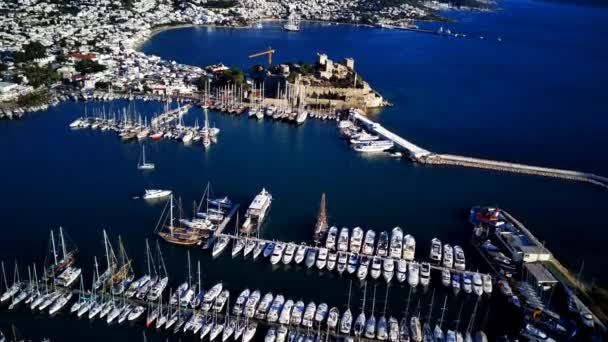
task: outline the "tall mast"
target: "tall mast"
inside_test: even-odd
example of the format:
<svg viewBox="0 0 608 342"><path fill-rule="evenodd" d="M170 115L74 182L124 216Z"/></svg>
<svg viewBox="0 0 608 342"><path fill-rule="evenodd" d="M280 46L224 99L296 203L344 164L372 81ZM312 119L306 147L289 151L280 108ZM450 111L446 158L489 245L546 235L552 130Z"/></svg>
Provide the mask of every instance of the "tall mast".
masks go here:
<svg viewBox="0 0 608 342"><path fill-rule="evenodd" d="M427 322L430 324L431 317L433 304L434 298L435 290L433 290L431 300L429 307L429 311L427 317Z"/></svg>
<svg viewBox="0 0 608 342"><path fill-rule="evenodd" d="M199 292L202 291L201 281L200 264L200 260L198 260L198 286Z"/></svg>
<svg viewBox="0 0 608 342"><path fill-rule="evenodd" d="M174 219L173 214L173 195L171 195L170 200L170 225L169 225L171 232L172 235L173 233L173 223Z"/></svg>
<svg viewBox="0 0 608 342"><path fill-rule="evenodd" d="M103 230L104 242L104 246L105 250L106 258L108 269L112 269L112 265L110 261L110 254L108 244L108 238L105 229Z"/></svg>
<svg viewBox="0 0 608 342"><path fill-rule="evenodd" d="M150 257L151 259L149 245L147 238L145 242L146 244L146 255L148 267L148 275L151 276L151 272Z"/></svg>
<svg viewBox="0 0 608 342"><path fill-rule="evenodd" d="M187 251L188 267L188 284L190 288L192 286L191 281L191 268L190 255L189 251Z"/></svg>
<svg viewBox="0 0 608 342"><path fill-rule="evenodd" d="M54 264L57 265L57 256L56 247L55 243L53 230L51 230L51 240L53 256L54 260Z"/></svg>
<svg viewBox="0 0 608 342"><path fill-rule="evenodd" d="M65 240L64 239L62 227L60 225L59 229L60 239L62 250L63 259L65 260L66 256L67 252L66 254Z"/></svg>
<svg viewBox="0 0 608 342"><path fill-rule="evenodd" d="M447 300L447 296L445 296L444 301L444 305L443 305L441 317L439 323L439 327L441 328L444 317L444 316L446 309Z"/></svg>

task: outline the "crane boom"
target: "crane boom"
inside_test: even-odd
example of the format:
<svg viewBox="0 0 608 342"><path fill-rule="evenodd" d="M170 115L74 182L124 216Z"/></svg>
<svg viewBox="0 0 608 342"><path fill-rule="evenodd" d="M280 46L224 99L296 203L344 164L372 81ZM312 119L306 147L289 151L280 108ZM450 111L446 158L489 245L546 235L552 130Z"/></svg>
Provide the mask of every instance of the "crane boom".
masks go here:
<svg viewBox="0 0 608 342"><path fill-rule="evenodd" d="M266 55L268 55L268 65L270 66L272 63L272 56L276 51L269 47L267 50L263 51L250 55L249 54L249 58L254 58Z"/></svg>

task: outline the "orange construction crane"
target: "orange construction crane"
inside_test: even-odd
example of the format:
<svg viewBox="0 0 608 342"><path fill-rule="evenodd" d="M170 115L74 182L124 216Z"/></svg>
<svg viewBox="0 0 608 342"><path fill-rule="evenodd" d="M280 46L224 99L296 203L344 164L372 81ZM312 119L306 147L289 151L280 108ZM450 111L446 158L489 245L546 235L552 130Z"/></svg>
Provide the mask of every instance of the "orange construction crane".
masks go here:
<svg viewBox="0 0 608 342"><path fill-rule="evenodd" d="M272 56L274 52L276 51L269 47L268 50L263 51L255 54L250 55L249 58L253 58L265 55L268 55L268 65L270 66L272 63Z"/></svg>

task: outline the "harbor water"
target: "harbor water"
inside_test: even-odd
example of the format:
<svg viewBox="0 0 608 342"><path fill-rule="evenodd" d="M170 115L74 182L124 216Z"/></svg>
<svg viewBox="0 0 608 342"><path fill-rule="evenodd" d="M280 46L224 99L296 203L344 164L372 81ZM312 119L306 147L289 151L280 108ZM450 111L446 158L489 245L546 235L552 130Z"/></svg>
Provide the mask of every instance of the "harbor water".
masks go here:
<svg viewBox="0 0 608 342"><path fill-rule="evenodd" d="M188 146L176 141L146 142L147 159L156 164L156 171L143 173L136 167L142 147L137 143L124 143L113 133L90 130L70 130L68 124L88 110L123 110L127 101L108 103L68 102L18 121L0 122L0 187L3 195L0 199L0 257L8 264L42 263L48 247L49 229L64 226L70 241L79 247L78 263L90 285L93 256L103 257L102 228L114 239L121 235L138 275L144 270L144 239L156 239L153 231L164 206L135 199L146 188L173 189L188 216L209 181L216 195L227 195L245 208L263 186L273 194L273 203L261 234L264 238L310 242L321 195L325 191L330 225L371 228L378 232L398 226L417 238L417 257L427 257L431 238L438 237L445 243L462 245L472 267L485 271L468 242L472 230L467 221L469 208L477 204L502 206L528 226L565 265L577 270L584 260L584 279L604 285L608 284L602 258L607 238L603 213L608 210L608 191L591 185L545 178L456 168L426 167L384 157L363 157L338 140L335 124L310 119L302 126L209 113L210 119L221 131L217 142L206 152L199 143ZM444 37L431 34L341 25L305 24L299 33L282 32L279 24L265 23L263 29L184 28L158 33L141 47L144 52L185 63L203 66L218 62L245 68L256 62L246 56L269 46L277 50L275 61L314 62L317 52L324 52L336 60L353 56L359 74L395 105L373 115L383 125L431 151L581 170L608 176L607 141L604 136L608 123L601 91L608 78L608 48L600 43L607 34L608 9L560 2L510 0L499 3L500 10L494 13L457 12L448 14L459 21L448 25L452 31L467 34L467 38ZM344 306L348 297L348 278L294 267L273 267L266 261L250 262L224 255L213 261L208 251L191 250L193 263L200 260L206 288L222 280L234 295L244 288L281 293L287 297ZM82 340L141 340L143 324L120 326L75 319L65 313L52 318L25 310L1 309L0 322L13 322L25 336L51 337L53 341ZM445 324L451 327L463 302L461 330L466 327L475 298L437 289L432 317L437 320L444 295L449 297ZM161 244L174 287L187 275L185 248ZM478 310L476 327L490 329L509 313L490 309L485 299ZM400 317L410 288L394 286L389 291L388 312ZM420 302L422 317L427 315L430 292L419 289L411 297L410 314ZM162 111L163 104L135 102L135 110L149 117ZM361 283L353 281L352 312L360 312ZM195 107L184 119L189 123L203 120L202 110ZM378 285L376 316L382 311L385 285ZM166 335L152 333L151 340L165 340ZM370 282L367 295L370 300L373 287Z"/></svg>

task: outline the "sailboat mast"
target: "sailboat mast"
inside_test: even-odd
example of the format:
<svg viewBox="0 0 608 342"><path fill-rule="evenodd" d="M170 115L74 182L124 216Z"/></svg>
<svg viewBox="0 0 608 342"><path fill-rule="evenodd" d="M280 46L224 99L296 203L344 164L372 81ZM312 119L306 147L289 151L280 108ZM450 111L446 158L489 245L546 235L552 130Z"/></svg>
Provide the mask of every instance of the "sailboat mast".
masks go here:
<svg viewBox="0 0 608 342"><path fill-rule="evenodd" d="M171 232L172 235L173 233L173 223L174 219L173 214L173 206L174 208L173 201L173 195L171 195L170 200L170 225L169 225Z"/></svg>
<svg viewBox="0 0 608 342"><path fill-rule="evenodd" d="M60 225L59 229L60 239L62 250L63 259L65 260L66 256L66 250L64 237L62 228Z"/></svg>
<svg viewBox="0 0 608 342"><path fill-rule="evenodd" d="M197 271L198 273L198 285L199 293L202 289L200 268L200 260L198 260L198 267L197 265L198 271Z"/></svg>
<svg viewBox="0 0 608 342"><path fill-rule="evenodd" d="M1 264L3 280L4 280L5 287L8 291L8 286L5 270L4 263L2 260Z"/></svg>
<svg viewBox="0 0 608 342"><path fill-rule="evenodd" d="M151 271L150 258L151 258L150 253L149 244L147 238L146 240L146 253L148 268L148 275L152 276L151 275Z"/></svg>
<svg viewBox="0 0 608 342"><path fill-rule="evenodd" d="M191 281L191 264L190 255L189 251L187 251L188 267L188 284L190 288L192 286Z"/></svg>
<svg viewBox="0 0 608 342"><path fill-rule="evenodd" d="M108 269L111 269L112 265L110 261L110 252L108 246L108 239L107 234L105 230L103 230L104 240L104 246L105 250L106 258Z"/></svg>
<svg viewBox="0 0 608 342"><path fill-rule="evenodd" d="M56 247L55 243L53 230L51 230L51 240L53 256L54 260L54 264L57 265L57 256Z"/></svg>

